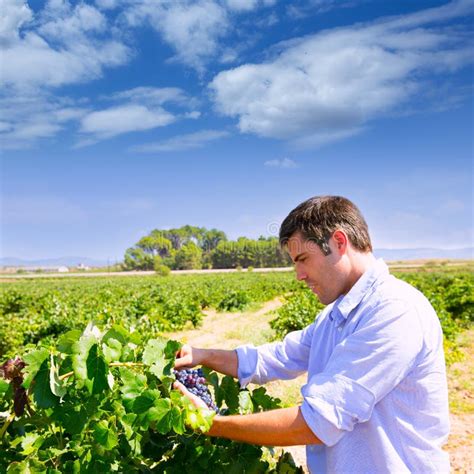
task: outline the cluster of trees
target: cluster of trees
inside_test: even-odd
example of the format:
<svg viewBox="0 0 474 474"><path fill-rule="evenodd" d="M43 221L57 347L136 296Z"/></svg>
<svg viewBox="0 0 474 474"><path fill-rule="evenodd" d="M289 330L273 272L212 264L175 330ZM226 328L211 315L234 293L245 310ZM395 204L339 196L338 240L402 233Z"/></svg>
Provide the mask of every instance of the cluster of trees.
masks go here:
<svg viewBox="0 0 474 474"><path fill-rule="evenodd" d="M175 269L187 269L253 267L273 267L286 266L291 263L290 259L280 248L277 238L273 237L266 238L262 236L257 240L241 237L235 241L229 241L225 233L217 229L209 229L187 225L176 229L162 230L156 229L140 239L135 245L127 250L124 257L124 267L128 270L153 270L161 271L166 268Z"/></svg>

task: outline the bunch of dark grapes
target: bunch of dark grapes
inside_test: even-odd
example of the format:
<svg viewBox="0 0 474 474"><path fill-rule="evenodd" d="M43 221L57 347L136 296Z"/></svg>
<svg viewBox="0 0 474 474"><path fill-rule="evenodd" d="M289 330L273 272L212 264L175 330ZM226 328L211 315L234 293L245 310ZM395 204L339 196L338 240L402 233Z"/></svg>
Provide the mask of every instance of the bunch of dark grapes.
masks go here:
<svg viewBox="0 0 474 474"><path fill-rule="evenodd" d="M203 400L209 408L217 412L219 411L212 399L211 393L206 385L206 380L201 368L197 369L193 369L173 370L177 380L183 384L190 392Z"/></svg>

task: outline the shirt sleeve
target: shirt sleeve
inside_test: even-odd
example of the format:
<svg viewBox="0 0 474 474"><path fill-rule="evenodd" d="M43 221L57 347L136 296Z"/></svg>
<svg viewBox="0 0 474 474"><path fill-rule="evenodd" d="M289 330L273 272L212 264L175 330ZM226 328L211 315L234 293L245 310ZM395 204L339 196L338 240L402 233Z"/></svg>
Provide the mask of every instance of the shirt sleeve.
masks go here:
<svg viewBox="0 0 474 474"><path fill-rule="evenodd" d="M269 381L277 379L290 379L295 377L308 370L308 362L314 325L314 323L302 330L290 332L281 342L266 344L257 347L250 345L246 345L237 347L238 363L238 375L239 381L242 387L246 386L250 382L258 384L263 384Z"/></svg>
<svg viewBox="0 0 474 474"><path fill-rule="evenodd" d="M357 423L362 423L370 419L374 405L399 384L414 366L423 346L423 333L417 312L414 306L405 301L395 301L382 302L361 320L356 330L336 346L323 372L312 375L302 389L303 401L301 411L308 426L323 443L329 446L335 445L346 432L352 431Z"/></svg>

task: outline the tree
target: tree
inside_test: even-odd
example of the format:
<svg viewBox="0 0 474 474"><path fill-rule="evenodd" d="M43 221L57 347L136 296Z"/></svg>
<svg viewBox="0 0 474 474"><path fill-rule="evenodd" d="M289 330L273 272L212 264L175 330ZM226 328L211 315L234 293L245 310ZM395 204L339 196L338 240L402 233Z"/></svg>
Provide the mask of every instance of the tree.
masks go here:
<svg viewBox="0 0 474 474"><path fill-rule="evenodd" d="M154 267L154 260L153 255L147 253L141 248L136 247L132 247L126 250L124 261L124 265L126 270L152 270Z"/></svg>
<svg viewBox="0 0 474 474"><path fill-rule="evenodd" d="M176 251L175 262L175 269L200 269L202 266L202 251L200 247L193 242L189 242L183 245L180 250Z"/></svg>
<svg viewBox="0 0 474 474"><path fill-rule="evenodd" d="M172 248L172 244L170 240L165 237L161 231L157 230L153 230L149 235L144 237L140 239L136 246L142 249L146 252L154 256L158 255L161 257L165 257L169 255Z"/></svg>
<svg viewBox="0 0 474 474"><path fill-rule="evenodd" d="M202 237L202 242L199 244L205 253L211 252L212 250L216 248L219 243L227 241L227 237L224 232L214 228L214 229L204 231Z"/></svg>
<svg viewBox="0 0 474 474"><path fill-rule="evenodd" d="M130 269L153 269L153 259L160 258L160 263L174 269L223 268L250 267L271 267L286 266L292 263L289 258L281 249L277 238L260 236L257 241L240 236L236 241L228 241L224 232L214 228L209 230L204 227L186 225L179 228L164 230L155 229L146 236L142 237L133 248L127 250L125 258L125 268Z"/></svg>

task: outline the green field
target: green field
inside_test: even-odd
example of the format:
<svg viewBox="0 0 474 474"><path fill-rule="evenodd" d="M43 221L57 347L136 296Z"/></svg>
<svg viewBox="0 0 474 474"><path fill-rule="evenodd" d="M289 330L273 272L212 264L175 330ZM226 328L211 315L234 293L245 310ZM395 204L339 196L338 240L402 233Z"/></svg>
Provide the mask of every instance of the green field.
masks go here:
<svg viewBox="0 0 474 474"><path fill-rule="evenodd" d="M237 272L228 274L184 275L165 277L151 276L130 278L126 277L69 278L38 280L20 280L3 284L0 290L0 357L12 356L29 344L48 341L71 329L85 327L89 321L103 326L111 322L123 324L149 336L169 331L174 331L190 325L198 326L202 320L204 308L212 308L218 311L235 311L270 300L280 295L285 295L287 302L280 311L279 316L273 324L277 336L282 337L290 330L299 329L310 323L322 306L303 284L296 282L292 272L266 273ZM421 269L396 274L401 278L412 284L423 292L432 303L441 321L446 340L453 343L458 332L474 320L474 272L452 267L447 270L439 266L426 265Z"/></svg>
<svg viewBox="0 0 474 474"><path fill-rule="evenodd" d="M0 391L0 472L145 472L190 473L211 472L292 473L301 472L286 453L199 435L209 427L212 415L198 412L177 392L171 389L174 378L171 368L179 343L167 339L172 330L177 338L199 326L214 314L220 316L207 326L207 333L226 331L226 336L253 339L257 335L234 330L242 325L246 314L256 314L263 303L273 304L276 298L283 303L270 317L273 333L264 333L267 339L280 337L311 322L322 307L311 292L302 284L295 281L293 272L273 273L236 272L228 274L68 279L22 280L3 284L0 294L0 337L1 359L13 358L1 366ZM422 290L435 307L444 332L447 360L449 364L462 359L463 346L458 346L459 335L472 325L474 317L474 273L461 270L440 272L438 268L428 267L423 271L409 271L397 275ZM263 388L242 390L232 378L206 373L217 405L228 414L250 413L286 405L290 401L269 397ZM235 311L239 319L228 325ZM468 406L457 402L459 412Z"/></svg>

